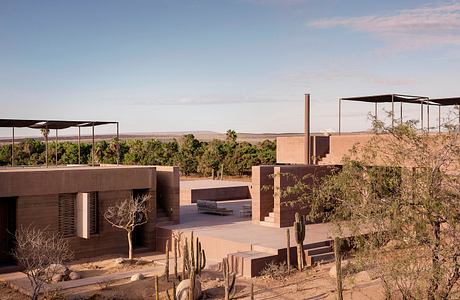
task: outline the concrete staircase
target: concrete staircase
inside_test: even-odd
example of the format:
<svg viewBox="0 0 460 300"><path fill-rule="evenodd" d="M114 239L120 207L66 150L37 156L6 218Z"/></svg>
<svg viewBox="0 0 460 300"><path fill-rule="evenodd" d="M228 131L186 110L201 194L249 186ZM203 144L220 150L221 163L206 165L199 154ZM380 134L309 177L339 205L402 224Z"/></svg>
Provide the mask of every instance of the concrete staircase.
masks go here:
<svg viewBox="0 0 460 300"><path fill-rule="evenodd" d="M173 223L170 219L165 210L159 207L157 207L156 222L156 226L162 226L173 225Z"/></svg>
<svg viewBox="0 0 460 300"><path fill-rule="evenodd" d="M335 256L333 250L333 240L326 240L328 241L323 241L315 243L304 245L303 250L304 248L305 257L307 266L311 266L320 263L330 262L335 260Z"/></svg>
<svg viewBox="0 0 460 300"><path fill-rule="evenodd" d="M271 227L279 227L275 222L275 216L273 211L269 213L269 215L264 217L264 221L262 221L261 220L260 225Z"/></svg>

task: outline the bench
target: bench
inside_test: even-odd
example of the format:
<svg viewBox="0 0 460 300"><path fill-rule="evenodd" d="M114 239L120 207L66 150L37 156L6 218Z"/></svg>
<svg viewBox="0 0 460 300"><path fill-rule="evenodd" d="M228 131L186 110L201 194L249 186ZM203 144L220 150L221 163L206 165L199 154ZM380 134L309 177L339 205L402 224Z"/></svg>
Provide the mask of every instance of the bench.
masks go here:
<svg viewBox="0 0 460 300"><path fill-rule="evenodd" d="M197 200L197 208L199 213L205 213L223 215L228 215L233 214L233 210L231 209L225 208L221 208L217 206L217 202L216 201L208 200Z"/></svg>

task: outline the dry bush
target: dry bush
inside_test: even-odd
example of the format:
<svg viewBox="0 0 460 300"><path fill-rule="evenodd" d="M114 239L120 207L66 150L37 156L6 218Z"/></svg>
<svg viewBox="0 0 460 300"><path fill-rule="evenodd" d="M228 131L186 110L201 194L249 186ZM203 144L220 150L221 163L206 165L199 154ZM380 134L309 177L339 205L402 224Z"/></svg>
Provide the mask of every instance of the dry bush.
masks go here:
<svg viewBox="0 0 460 300"><path fill-rule="evenodd" d="M13 253L19 264L24 268L24 272L27 276L32 288L32 299L38 299L38 295L44 284L51 281L52 277L58 273L59 266L70 260L73 256L68 243L60 234L29 226L30 227L22 227L15 232L16 244L16 248Z"/></svg>
<svg viewBox="0 0 460 300"><path fill-rule="evenodd" d="M280 281L284 284L287 279L288 273L288 271L287 266L285 262L278 263L272 261L272 262L268 263L262 271L261 274L262 277L268 279Z"/></svg>

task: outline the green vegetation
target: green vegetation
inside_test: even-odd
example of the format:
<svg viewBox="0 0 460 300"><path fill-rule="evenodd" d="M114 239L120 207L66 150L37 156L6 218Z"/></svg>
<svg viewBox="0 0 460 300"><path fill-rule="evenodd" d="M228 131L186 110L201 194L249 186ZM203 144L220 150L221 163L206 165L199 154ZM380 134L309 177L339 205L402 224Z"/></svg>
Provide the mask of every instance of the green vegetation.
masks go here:
<svg viewBox="0 0 460 300"><path fill-rule="evenodd" d="M184 135L181 139L168 142L162 142L156 139L144 140L132 140L120 141L120 163L130 165L176 165L180 167L181 173L185 175L196 174L207 176L217 173L223 167L224 175L250 175L252 165L274 164L276 160L276 142L266 140L257 144L251 144L247 142L237 142L237 135L235 131L228 129L226 140L219 140L215 139L209 142L198 141L192 134ZM15 145L15 165L27 165L34 166L46 164L46 148L44 142L34 139L27 139ZM74 142L49 142L48 153L48 159L50 166L56 163L56 146L58 164L78 164L78 145ZM117 157L117 141L113 139L109 141L100 141L95 143L95 162L111 164L116 163ZM0 166L11 165L11 144L0 145ZM81 143L81 164L87 164L92 162L91 143Z"/></svg>

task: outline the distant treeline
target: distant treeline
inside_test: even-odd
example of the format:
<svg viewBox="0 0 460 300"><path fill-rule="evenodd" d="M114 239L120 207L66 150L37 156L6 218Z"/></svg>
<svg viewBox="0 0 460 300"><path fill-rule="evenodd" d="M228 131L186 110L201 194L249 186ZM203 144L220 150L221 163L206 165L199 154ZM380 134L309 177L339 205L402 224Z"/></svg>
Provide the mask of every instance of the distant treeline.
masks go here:
<svg viewBox="0 0 460 300"><path fill-rule="evenodd" d="M179 139L168 142L162 142L156 139L144 140L132 140L120 141L120 163L128 165L176 165L180 167L181 173L185 175L194 174L209 176L213 173L217 174L223 167L224 175L251 175L251 166L265 164L274 164L276 160L276 142L268 140L255 144L244 142L237 142L237 135L235 131L228 129L225 141L215 139L209 142L198 141L192 134L185 135ZM15 165L36 166L45 164L45 143L35 139L27 139L16 144L14 149ZM53 165L57 161L61 165L78 163L78 144L74 142L58 142L50 141L48 145L48 164ZM109 141L99 141L95 143L95 163L115 164L117 160L117 141L114 139ZM5 166L11 164L11 144L5 144L0 147L0 165ZM81 164L88 164L92 162L91 143L81 143Z"/></svg>

